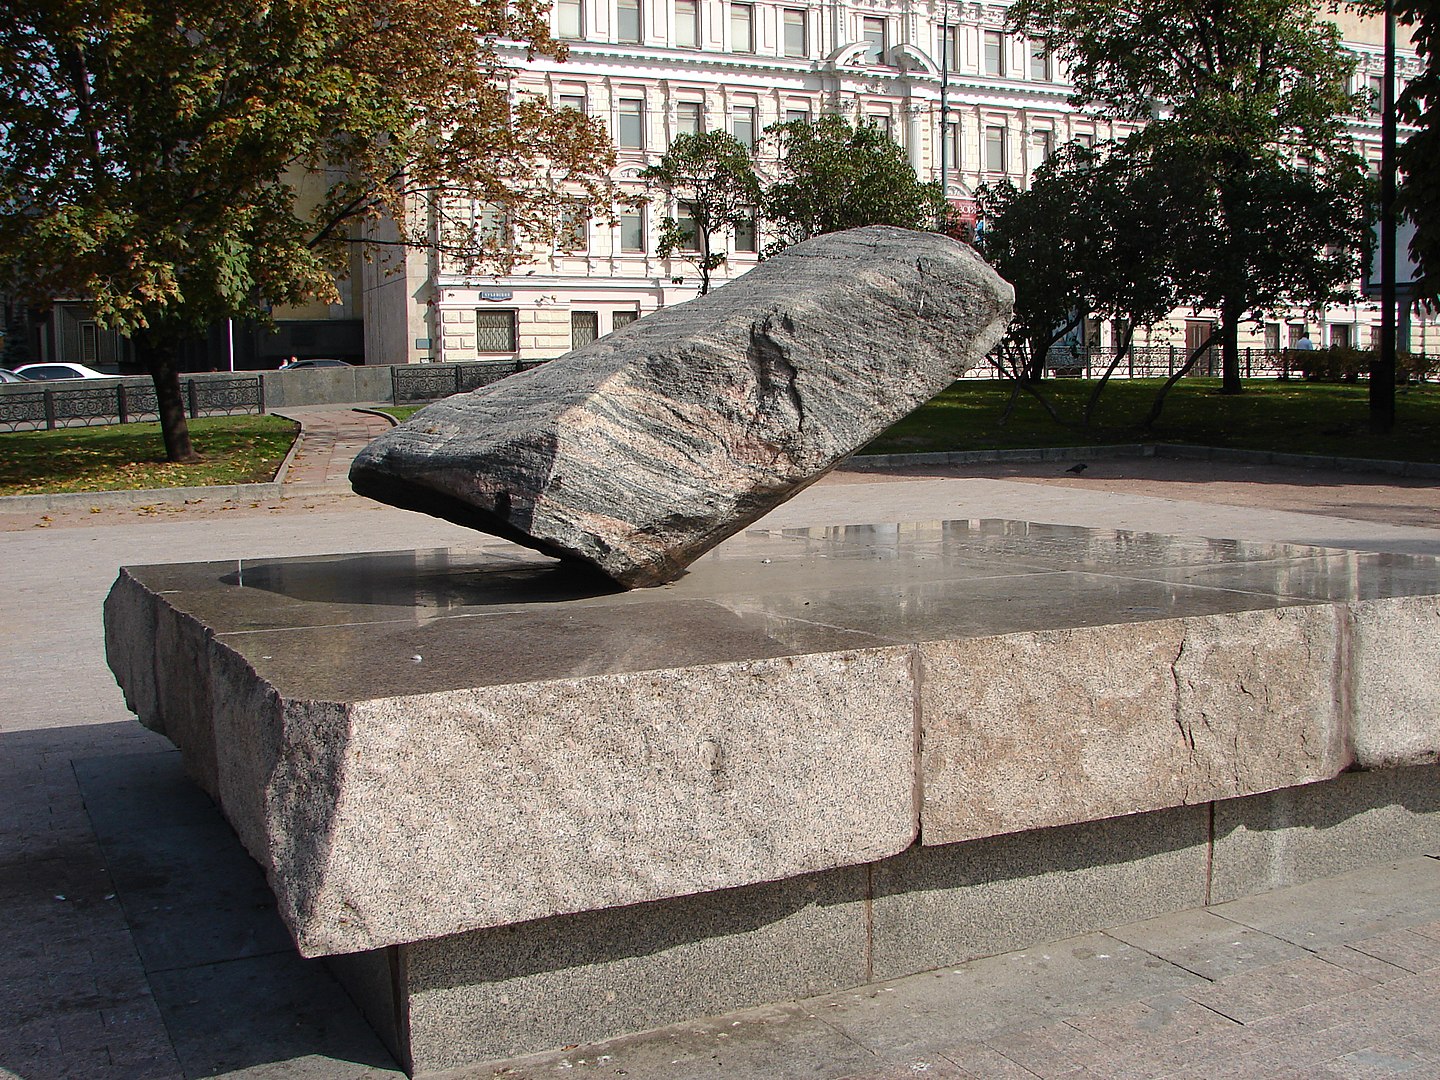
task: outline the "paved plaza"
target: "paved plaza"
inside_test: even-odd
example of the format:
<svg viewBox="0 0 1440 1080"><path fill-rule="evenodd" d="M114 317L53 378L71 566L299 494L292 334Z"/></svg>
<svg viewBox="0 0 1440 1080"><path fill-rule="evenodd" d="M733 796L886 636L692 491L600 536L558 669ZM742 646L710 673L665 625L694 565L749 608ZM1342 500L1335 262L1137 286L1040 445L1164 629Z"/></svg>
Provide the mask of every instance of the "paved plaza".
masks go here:
<svg viewBox="0 0 1440 1080"><path fill-rule="evenodd" d="M100 605L120 565L447 546L480 550L502 542L438 521L334 493L349 437L309 418L310 458L327 464L293 480L285 500L113 506L80 500L55 511L0 512L0 662L6 694L0 720L0 893L11 942L0 956L0 1078L244 1076L327 1079L401 1075L322 964L300 960L289 944L259 872L209 803L185 778L172 747L134 722L104 662ZM622 1076L634 1078L1163 1077L1440 1077L1440 859L1421 857L840 994L756 1010L457 1074L466 1077ZM1065 524L1440 555L1440 504L1434 487L1385 477L1118 458L1094 462L1081 478L1052 463L833 475L770 515L767 526L1000 517Z"/></svg>

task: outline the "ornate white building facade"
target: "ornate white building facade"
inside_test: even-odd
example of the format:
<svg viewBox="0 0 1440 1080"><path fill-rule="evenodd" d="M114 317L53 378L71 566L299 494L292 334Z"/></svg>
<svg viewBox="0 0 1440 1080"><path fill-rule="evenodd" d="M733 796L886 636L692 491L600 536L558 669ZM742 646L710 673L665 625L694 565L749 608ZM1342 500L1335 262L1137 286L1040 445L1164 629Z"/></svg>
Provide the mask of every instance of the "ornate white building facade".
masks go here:
<svg viewBox="0 0 1440 1080"><path fill-rule="evenodd" d="M570 45L566 62L537 61L519 66L516 93L535 93L604 121L618 147L617 181L631 193L644 193L638 175L683 131L723 129L752 145L774 123L832 113L887 129L923 180L944 180L950 200L965 212L978 185L1007 177L1023 187L1033 169L1065 141L1098 142L1127 134L1127 128L1072 108L1065 73L1039 45L1005 32L1005 4L917 0L554 0L554 31ZM538 360L556 356L647 313L696 295L696 269L680 257L662 259L655 253L659 220L673 209L654 205L583 224L567 250L534 251L506 277L468 277L433 253L410 253L401 265L378 263L362 271L367 362ZM1362 305L1302 314L1259 328L1246 345L1282 347L1306 333L1316 342L1366 346L1379 313ZM1360 57L1357 90L1376 87L1382 68L1376 25L1341 15L1342 32ZM753 267L766 238L747 230L726 240L731 258L715 275L716 285ZM1378 159L1378 116L1357 117L1354 133ZM1187 319L1180 313L1171 332L1183 343ZM1209 316L1202 311L1188 321L1197 333ZM1090 338L1108 340L1106 328L1092 327Z"/></svg>

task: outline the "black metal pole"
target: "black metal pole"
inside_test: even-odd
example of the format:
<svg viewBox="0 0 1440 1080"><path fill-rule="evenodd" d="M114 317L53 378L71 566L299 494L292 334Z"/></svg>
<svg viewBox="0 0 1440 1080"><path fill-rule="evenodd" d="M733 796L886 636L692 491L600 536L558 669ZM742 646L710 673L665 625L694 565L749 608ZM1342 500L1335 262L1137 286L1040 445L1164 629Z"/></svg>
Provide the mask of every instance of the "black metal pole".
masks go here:
<svg viewBox="0 0 1440 1080"><path fill-rule="evenodd" d="M1382 90L1382 138L1380 214L1381 328L1379 355L1371 366L1369 392L1370 422L1375 433L1388 433L1393 429L1395 418L1396 332L1396 186L1395 45L1395 20L1393 0L1384 0L1384 78Z"/></svg>

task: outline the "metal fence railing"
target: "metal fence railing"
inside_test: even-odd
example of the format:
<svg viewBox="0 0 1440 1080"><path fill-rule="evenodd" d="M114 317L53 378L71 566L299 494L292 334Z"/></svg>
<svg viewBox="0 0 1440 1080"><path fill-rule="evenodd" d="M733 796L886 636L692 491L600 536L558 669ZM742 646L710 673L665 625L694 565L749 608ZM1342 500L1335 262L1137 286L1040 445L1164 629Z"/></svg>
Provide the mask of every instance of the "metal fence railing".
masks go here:
<svg viewBox="0 0 1440 1080"><path fill-rule="evenodd" d="M1368 353L1356 350L1273 350L1243 348L1239 356L1241 377L1248 379L1324 378L1331 379L1355 377L1356 369L1361 378L1368 366ZM1135 346L1122 356L1111 377L1115 378L1167 378L1184 367L1190 353L1181 346ZM1100 378L1106 371L1118 351L1109 347L1054 346L1047 355L1046 374L1055 377ZM1404 355L1399 376L1423 379L1440 377L1440 358L1414 353ZM1211 346L1188 372L1191 377L1218 377L1221 373L1221 353L1218 346ZM997 363L1004 364L998 354L966 374L973 378L1004 378ZM1337 365L1337 358L1346 362Z"/></svg>
<svg viewBox="0 0 1440 1080"><path fill-rule="evenodd" d="M0 395L0 429L12 430L88 426L158 420L158 407L154 386L148 379L135 378L93 383L86 380L65 380L48 384L8 385ZM261 380L259 375L181 379L181 389L187 413L192 418L211 415L258 414L265 412Z"/></svg>
<svg viewBox="0 0 1440 1080"><path fill-rule="evenodd" d="M393 401L398 405L431 401L480 388L522 371L539 366L546 361L479 361L475 362L414 364L396 365L392 368Z"/></svg>

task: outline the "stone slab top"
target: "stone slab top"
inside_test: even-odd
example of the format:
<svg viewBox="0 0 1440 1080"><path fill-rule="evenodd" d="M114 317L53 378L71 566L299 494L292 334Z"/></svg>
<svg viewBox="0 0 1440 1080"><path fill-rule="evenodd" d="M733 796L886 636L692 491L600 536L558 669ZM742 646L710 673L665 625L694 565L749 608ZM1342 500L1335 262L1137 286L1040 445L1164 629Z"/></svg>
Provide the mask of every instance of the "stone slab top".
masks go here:
<svg viewBox="0 0 1440 1080"><path fill-rule="evenodd" d="M478 553L442 549L130 567L127 573L176 608L197 618L286 697L346 703L377 698L829 652L1440 592L1440 561L1433 557L1339 551L1308 546L1185 537L1002 520L947 521L748 530L704 557L680 580L656 589L622 592L610 582L526 550Z"/></svg>
<svg viewBox="0 0 1440 1080"><path fill-rule="evenodd" d="M518 548L392 552L127 568L105 602L107 656L133 710L180 747L191 775L213 796L268 876L282 915L305 956L351 952L880 862L907 850L1245 796L1329 779L1345 771L1440 762L1440 721L1432 675L1440 666L1440 559L986 519L768 530L732 536L667 586L631 592Z"/></svg>

